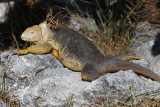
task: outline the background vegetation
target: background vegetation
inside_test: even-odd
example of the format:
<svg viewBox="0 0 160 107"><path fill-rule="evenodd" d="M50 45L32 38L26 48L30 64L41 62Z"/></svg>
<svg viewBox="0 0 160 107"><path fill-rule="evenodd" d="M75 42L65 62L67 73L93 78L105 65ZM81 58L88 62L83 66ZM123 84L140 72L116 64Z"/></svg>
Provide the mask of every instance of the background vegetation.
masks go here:
<svg viewBox="0 0 160 107"><path fill-rule="evenodd" d="M61 5L56 3L52 6L45 6L43 2L43 4L38 0L36 0L36 3L30 1L33 1L31 0L22 1L20 0L16 2L14 9L10 11L9 16L9 21L1 26L0 29L1 32L0 36L2 40L0 47L0 51L9 50L7 49L24 48L26 47L30 44L26 43L25 43L21 40L20 36L24 30L28 27L38 24L44 21L45 20L47 20L54 25L59 27L68 26L69 24L68 20L72 16L76 16L78 21L79 20L83 20L81 19L84 18L88 17L95 20L98 27L97 29L92 29L90 30L86 29L82 29L78 32L80 32L83 34L88 38L93 41L93 42L101 52L102 54L107 55L113 55L121 53L125 53L125 50L128 45L129 44L131 39L132 29L140 18L140 15L135 11L138 11L142 6L142 1L140 0L118 0L117 4L111 6L108 0L103 1L95 0L95 2L89 2L86 0L80 0L80 2L73 2L73 3L66 6ZM89 28L90 26L85 23L84 24L85 28ZM84 5L86 6L82 8L81 8L79 4ZM4 28L5 25L5 30Z"/></svg>

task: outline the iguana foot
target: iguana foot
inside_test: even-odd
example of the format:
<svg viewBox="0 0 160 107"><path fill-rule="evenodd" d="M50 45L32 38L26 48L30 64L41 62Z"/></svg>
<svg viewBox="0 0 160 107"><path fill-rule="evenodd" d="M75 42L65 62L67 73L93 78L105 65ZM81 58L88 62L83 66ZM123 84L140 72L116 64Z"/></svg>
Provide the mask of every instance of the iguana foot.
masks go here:
<svg viewBox="0 0 160 107"><path fill-rule="evenodd" d="M122 60L127 61L134 60L138 60L143 58L139 56L125 56L120 59Z"/></svg>
<svg viewBox="0 0 160 107"><path fill-rule="evenodd" d="M39 54L50 53L52 50L52 46L51 45L47 43L42 43L44 44L33 45L29 47L26 49L20 50L16 52L13 52L13 54L26 54L30 52L31 53L35 54Z"/></svg>

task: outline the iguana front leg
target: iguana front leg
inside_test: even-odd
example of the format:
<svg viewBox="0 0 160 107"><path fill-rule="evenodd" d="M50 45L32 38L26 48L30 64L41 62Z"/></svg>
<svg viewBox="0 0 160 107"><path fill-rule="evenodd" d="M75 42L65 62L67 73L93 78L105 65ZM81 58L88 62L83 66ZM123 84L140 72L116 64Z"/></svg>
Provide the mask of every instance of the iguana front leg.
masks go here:
<svg viewBox="0 0 160 107"><path fill-rule="evenodd" d="M52 54L53 55L58 59L59 59L59 54L57 50L53 49Z"/></svg>
<svg viewBox="0 0 160 107"><path fill-rule="evenodd" d="M20 50L16 52L13 52L13 54L26 54L31 53L38 54L51 53L53 49L51 45L47 43L45 43L41 44L33 45L29 47L26 49Z"/></svg>

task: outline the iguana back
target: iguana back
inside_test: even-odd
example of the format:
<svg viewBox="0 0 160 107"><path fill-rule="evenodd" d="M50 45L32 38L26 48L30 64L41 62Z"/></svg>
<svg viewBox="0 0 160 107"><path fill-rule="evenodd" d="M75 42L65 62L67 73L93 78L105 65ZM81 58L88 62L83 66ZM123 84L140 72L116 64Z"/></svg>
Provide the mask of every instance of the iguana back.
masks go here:
<svg viewBox="0 0 160 107"><path fill-rule="evenodd" d="M62 59L63 59L63 61L61 60L64 65L70 63L74 66L74 67L78 65L78 63L82 63L80 64L84 65L88 62L101 63L99 62L106 58L102 55L101 54L92 42L85 37L79 33L73 30L66 28L59 28L55 29L51 28L51 29L54 33L53 40L51 44L53 44L53 47L56 48L55 44L59 44L59 46L56 50L60 51L59 52L59 58ZM79 65L82 67L77 67L78 69L76 71L82 70L83 66ZM76 64L77 62L77 65Z"/></svg>

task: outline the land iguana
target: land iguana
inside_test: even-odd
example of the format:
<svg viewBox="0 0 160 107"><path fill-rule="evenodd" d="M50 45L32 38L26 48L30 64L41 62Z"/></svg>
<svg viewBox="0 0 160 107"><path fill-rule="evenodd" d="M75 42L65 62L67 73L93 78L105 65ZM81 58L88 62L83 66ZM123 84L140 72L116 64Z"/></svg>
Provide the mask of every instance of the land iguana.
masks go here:
<svg viewBox="0 0 160 107"><path fill-rule="evenodd" d="M150 70L143 67L137 64L132 63L127 61L132 59L133 58L141 58L139 57L130 56L115 58L117 57L107 58L101 54L98 50L95 45L93 45L91 41L81 34L71 29L67 28L54 28L49 25L50 24L44 23L40 23L42 24L32 26L28 28L23 32L21 36L22 40L35 43L36 44L31 46L26 49L20 50L16 52L13 52L13 54L26 54L30 52L31 53L38 54L51 53L66 67L74 71L81 71L81 76L83 80L92 81L107 73L115 72L121 70L127 70L131 69L135 72L151 78L155 80L160 82L160 76L156 74Z"/></svg>

